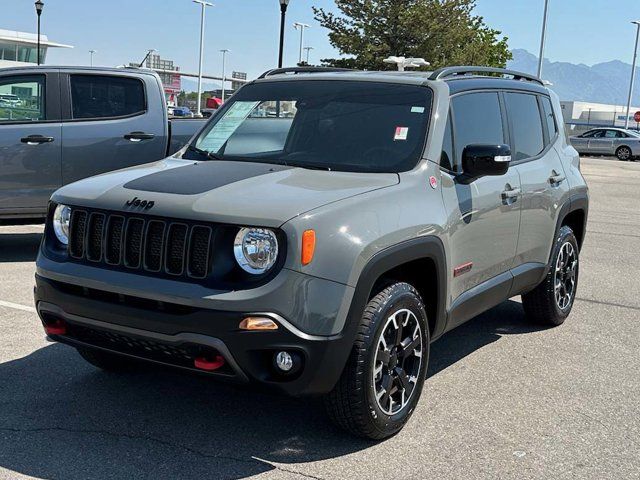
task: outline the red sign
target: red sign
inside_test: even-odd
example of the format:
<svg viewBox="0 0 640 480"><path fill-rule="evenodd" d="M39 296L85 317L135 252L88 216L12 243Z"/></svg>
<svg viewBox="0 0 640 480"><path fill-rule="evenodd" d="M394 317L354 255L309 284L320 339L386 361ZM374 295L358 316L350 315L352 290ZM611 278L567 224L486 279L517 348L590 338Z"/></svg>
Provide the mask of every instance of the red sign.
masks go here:
<svg viewBox="0 0 640 480"><path fill-rule="evenodd" d="M635 122L640 122L640 111L636 111L638 112L635 112L634 117L633 117Z"/></svg>

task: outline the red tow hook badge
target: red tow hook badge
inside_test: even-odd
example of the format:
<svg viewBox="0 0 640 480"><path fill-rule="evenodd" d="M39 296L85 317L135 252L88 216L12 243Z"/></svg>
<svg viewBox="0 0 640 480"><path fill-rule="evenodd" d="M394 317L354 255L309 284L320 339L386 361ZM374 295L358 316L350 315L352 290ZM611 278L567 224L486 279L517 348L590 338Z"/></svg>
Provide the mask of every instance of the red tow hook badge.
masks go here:
<svg viewBox="0 0 640 480"><path fill-rule="evenodd" d="M199 369L209 371L214 371L220 368L225 364L225 360L223 356L217 355L212 359L205 357L196 357L194 361L194 366Z"/></svg>
<svg viewBox="0 0 640 480"><path fill-rule="evenodd" d="M59 319L52 322L44 325L45 331L48 335L65 335L67 330L65 322Z"/></svg>

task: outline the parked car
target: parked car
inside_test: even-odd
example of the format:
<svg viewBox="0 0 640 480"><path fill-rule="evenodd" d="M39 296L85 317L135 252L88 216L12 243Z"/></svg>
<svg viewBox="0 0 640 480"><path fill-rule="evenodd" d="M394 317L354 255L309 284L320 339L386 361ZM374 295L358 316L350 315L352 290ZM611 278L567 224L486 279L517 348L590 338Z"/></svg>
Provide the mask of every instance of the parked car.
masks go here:
<svg viewBox="0 0 640 480"><path fill-rule="evenodd" d="M0 93L0 107L16 107L20 106L22 102L18 96L13 94L4 94Z"/></svg>
<svg viewBox="0 0 640 480"><path fill-rule="evenodd" d="M33 66L0 69L0 92L20 90L22 98L29 99L25 105L0 106L0 220L8 222L42 218L46 215L47 203L52 193L61 186L89 176L157 160L176 152L203 125L204 121L168 121L162 85L157 75L149 70L72 67Z"/></svg>
<svg viewBox="0 0 640 480"><path fill-rule="evenodd" d="M586 154L608 156L615 156L620 160L624 161L633 160L640 155L640 135L638 132L619 128L608 127L606 128L596 128L588 131L580 135L570 137L570 143L580 154Z"/></svg>
<svg viewBox="0 0 640 480"><path fill-rule="evenodd" d="M218 379L262 386L291 395L322 395L330 417L340 426L357 435L378 440L400 431L415 409L426 378L431 342L473 317L518 294L529 320L552 326L562 325L572 309L578 283L580 248L584 240L588 206L588 191L575 149L566 143L559 100L537 77L506 70L478 67L451 67L430 73L363 72L316 68L288 68L269 72L239 90L188 145L172 158L88 179L62 188L53 195L37 265L35 305L49 339L74 346L86 361L108 371L127 371L139 360L169 365ZM273 102L295 115L289 118L251 116Z"/></svg>
<svg viewBox="0 0 640 480"><path fill-rule="evenodd" d="M178 117L192 117L195 115L194 114L188 107L184 106L177 106L179 107L174 107L173 112L173 116Z"/></svg>

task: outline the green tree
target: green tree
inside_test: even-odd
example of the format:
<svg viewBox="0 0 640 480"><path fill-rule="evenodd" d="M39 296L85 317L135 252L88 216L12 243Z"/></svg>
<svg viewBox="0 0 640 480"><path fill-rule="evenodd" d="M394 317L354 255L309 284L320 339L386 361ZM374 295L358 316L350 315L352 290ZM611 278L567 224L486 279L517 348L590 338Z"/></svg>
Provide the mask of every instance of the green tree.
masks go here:
<svg viewBox="0 0 640 480"><path fill-rule="evenodd" d="M384 64L381 60L391 55L410 57L421 57L431 63L429 69L452 65L477 65L503 67L511 57L506 37L500 38L501 32L487 26L482 17L473 14L476 0L335 0L340 13L336 14L313 6L315 18L324 27L328 29L330 42L345 58L323 59L324 65L371 70L394 69L394 65Z"/></svg>

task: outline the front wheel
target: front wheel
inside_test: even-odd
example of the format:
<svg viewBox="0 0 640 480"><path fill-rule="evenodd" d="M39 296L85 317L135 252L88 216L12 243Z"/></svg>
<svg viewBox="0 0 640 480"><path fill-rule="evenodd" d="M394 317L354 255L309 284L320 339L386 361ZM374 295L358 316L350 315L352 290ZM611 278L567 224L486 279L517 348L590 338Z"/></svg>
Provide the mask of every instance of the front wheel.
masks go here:
<svg viewBox="0 0 640 480"><path fill-rule="evenodd" d="M341 377L333 390L325 396L324 401L328 415L338 426L358 436L373 439L382 439L397 433L410 418L420 397L425 379L429 355L429 332L426 312L421 297L414 287L406 283L398 282L384 289L370 300L364 311L352 351Z"/></svg>
<svg viewBox="0 0 640 480"><path fill-rule="evenodd" d="M522 296L522 303L526 315L535 322L555 326L562 324L571 311L575 298L577 289L579 272L579 248L574 234L570 227L562 225L554 245L549 271L543 282L534 289Z"/></svg>

